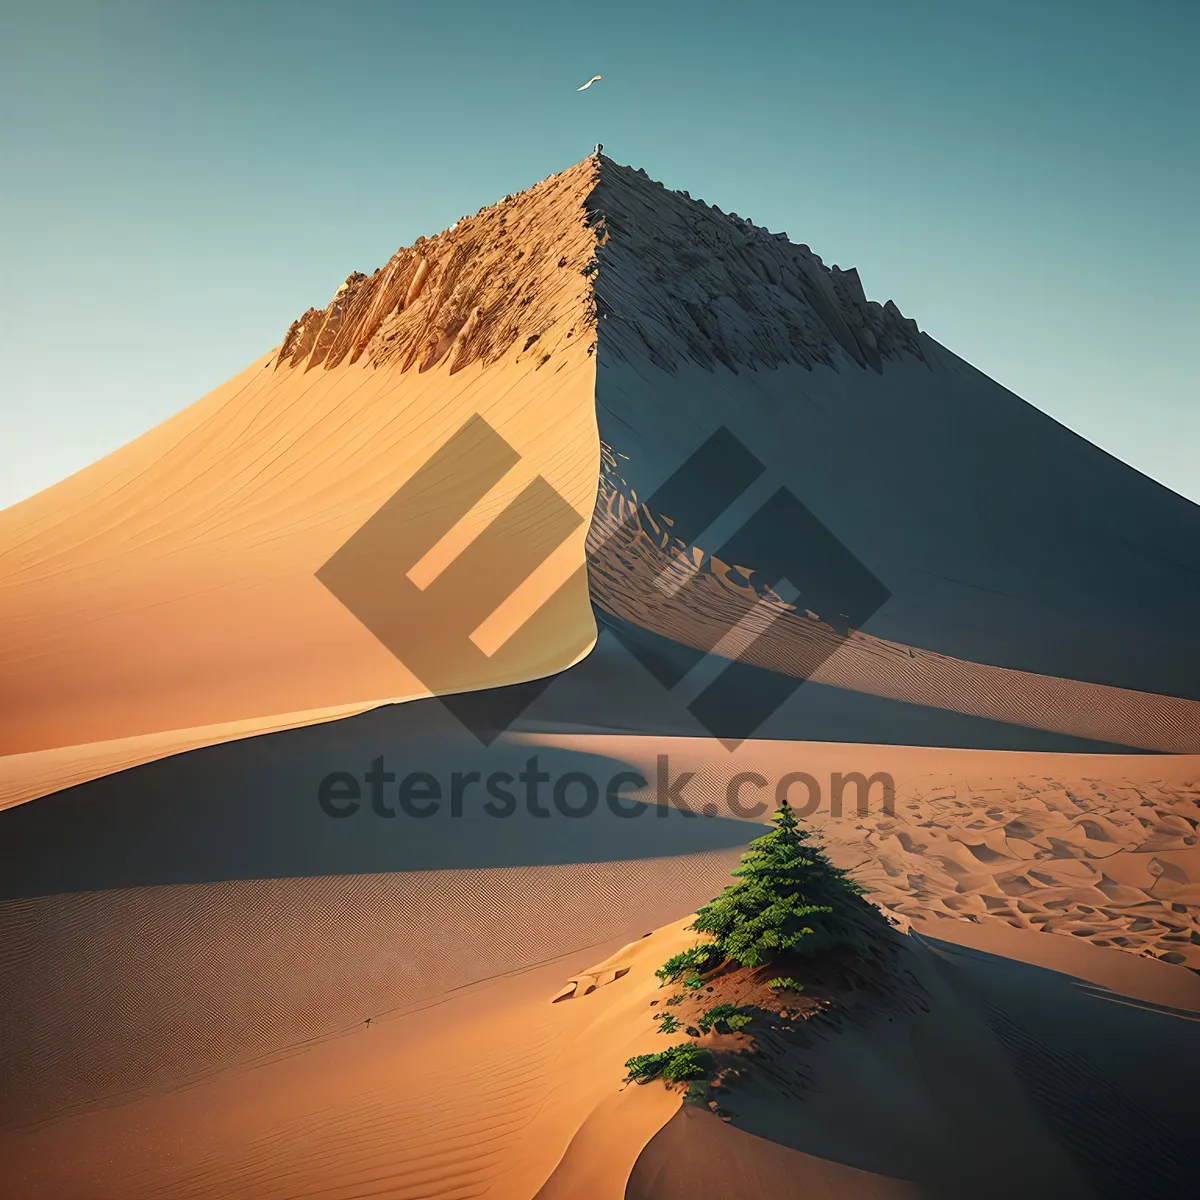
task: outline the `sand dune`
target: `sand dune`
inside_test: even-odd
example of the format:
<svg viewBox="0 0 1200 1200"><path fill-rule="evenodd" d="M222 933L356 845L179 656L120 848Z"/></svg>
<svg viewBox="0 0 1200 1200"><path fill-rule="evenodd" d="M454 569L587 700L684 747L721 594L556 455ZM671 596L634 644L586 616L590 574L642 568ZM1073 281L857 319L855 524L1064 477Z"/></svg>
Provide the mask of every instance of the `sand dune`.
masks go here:
<svg viewBox="0 0 1200 1200"><path fill-rule="evenodd" d="M696 771L682 799L713 817L604 821L489 819L470 806L461 819L402 821L392 836L371 813L333 829L301 785L334 763L357 764L373 751L449 738L450 720L419 726L420 703L179 756L6 813L15 854L66 866L5 873L26 883L26 896L0 902L4 1023L4 1123L0 1152L21 1195L460 1195L609 1194L658 1185L637 1157L676 1111L677 1095L619 1090L621 1063L656 1043L647 1008L668 943L639 935L679 920L722 887L742 845L759 827L728 809L728 784L734 773L806 771L825 784L835 770L895 776L895 819L878 810L880 789L862 818L848 793L842 817L814 812L836 860L852 867L889 914L938 944L960 944L1089 980L1130 1012L1200 1010L1195 975L1173 965L1181 922L1194 931L1194 903L1183 917L1152 882L1096 900L1097 887L1163 855L1191 874L1194 851L1162 847L1160 822L1196 799L1197 758L1005 753L811 743L746 742L732 755L712 739L522 733L483 749L462 730L438 751L446 765L507 766L536 750L549 771L637 769L649 780L642 797L653 805L658 755L668 753L672 772ZM837 1155L736 1126L739 1143L719 1151L734 1164L766 1136L804 1180L903 1196L911 1167ZM1073 856L1039 859L1011 833L994 833L997 812L1028 822L1030 811L1070 814ZM1141 843L1092 843L1085 822L1144 831ZM997 858L969 875L953 869L958 859L979 864L987 846ZM1069 889L1039 877L1065 868L1079 873ZM1017 897L1003 885L1021 873L1030 886ZM143 774L145 800L121 804ZM158 834L148 817L172 796ZM243 789L222 806L210 798L231 786ZM107 1151L116 1138L128 1148L117 1161ZM237 877L256 862L268 878ZM879 1124L851 1123L873 1139ZM325 740L324 756L300 747Z"/></svg>
<svg viewBox="0 0 1200 1200"><path fill-rule="evenodd" d="M779 599L769 587L754 587L751 571L737 568L676 536L671 514L651 516L621 475L611 449L603 447L604 468L596 512L589 534L590 587L593 600L603 611L677 643L707 652L762 606L769 614L764 632L734 650L740 661L805 680L1100 741L1167 752L1190 753L1200 748L1200 702L968 661L853 631L847 634ZM655 584L666 576L678 590L666 603Z"/></svg>
<svg viewBox="0 0 1200 1200"><path fill-rule="evenodd" d="M1185 1195L1199 1163L1186 1128L1195 1115L1194 1070L1180 1060L1200 1035L1195 999L1189 1009L1168 1009L1090 984L1087 973L1024 965L1019 956L1031 944L1068 943L1023 932L1006 957L921 938L903 949L904 971L921 1002L904 1011L894 1003L844 1018L836 1031L828 1028L776 1043L769 1064L752 1060L720 1095L723 1121L703 1109L683 1108L650 1142L633 1170L625 1195L643 1200L688 1196L858 1196L1103 1197ZM1090 950L1101 974L1116 952Z"/></svg>
<svg viewBox="0 0 1200 1200"><path fill-rule="evenodd" d="M465 988L621 938L627 941L695 907L728 871L754 829L741 822L617 818L603 810L584 821L551 811L543 819L519 809L509 819L490 818L475 795L457 817L448 804L432 817L379 819L369 807L350 820L332 821L317 804L317 784L330 770L369 764L378 753L444 777L472 762L477 769L519 771L532 752L549 775L580 769L603 779L627 765L602 754L500 743L485 749L448 717L419 729L409 719L420 707L400 706L361 717L358 743L347 740L353 721L227 744L139 768L8 812L0 877L0 1019L17 1034L0 1047L1 1123L22 1125L176 1086L295 1054L371 1019L421 1010ZM414 742L426 748L414 762Z"/></svg>
<svg viewBox="0 0 1200 1200"><path fill-rule="evenodd" d="M754 586L785 578L800 594L797 610L810 609L834 628L845 613L850 625L883 640L977 663L1162 695L1200 700L1200 645L1195 632L1194 583L1200 571L1200 508L1100 451L969 366L891 307L867 301L856 272L826 267L808 248L653 183L641 173L613 164L602 172L591 202L604 215L609 235L598 250L597 412L601 438L615 456L625 496L660 528L667 517L666 545L699 546ZM722 450L693 481L683 469L687 458L723 429Z"/></svg>
<svg viewBox="0 0 1200 1200"><path fill-rule="evenodd" d="M626 955L638 986L601 990L587 1003L550 1004L550 995L563 970L588 963L586 950L445 992L414 1013L382 1015L368 1027L359 1022L300 1054L225 1074L191 1087L63 1119L36 1129L0 1134L7 1186L27 1196L96 1195L199 1197L339 1196L458 1197L473 1195L532 1196L554 1169L578 1128L618 1090L625 1058L654 1044L649 1018L630 1020L657 986L650 966L680 942L679 931L670 930L632 946ZM678 1106L678 1096L639 1089L627 1097L615 1119L627 1143L625 1172L654 1132ZM611 1191L594 1193L619 1196L624 1179L609 1161ZM108 1151L116 1139L125 1147L119 1158ZM131 1121L141 1131L134 1142L127 1138Z"/></svg>
<svg viewBox="0 0 1200 1200"><path fill-rule="evenodd" d="M956 359L892 306L867 301L856 272L827 267L810 251L596 156L397 254L374 275L352 274L327 306L295 321L278 348L183 413L67 481L0 514L0 803L10 804L194 745L317 721L395 700L541 678L576 663L595 642L588 601L677 646L705 650L787 570L801 600L775 609L770 633L743 647L742 660L783 676L1121 746L1181 752L1200 749L1200 660L1193 601L1200 519L1194 506L1097 451ZM855 608L819 557L795 558L787 535L708 530L727 485L661 513L644 509L656 489L706 437L723 427L876 578L888 598L847 638L838 607ZM472 417L484 417L517 453L507 470L476 440L469 469L435 457ZM681 569L699 582L665 596L649 580ZM1013 492L1005 484L1019 458L1031 479ZM381 564L394 554L406 569L384 582ZM583 524L594 516L586 580ZM356 596L353 616L329 590ZM602 475L596 425L609 453Z"/></svg>
<svg viewBox="0 0 1200 1200"><path fill-rule="evenodd" d="M801 1194L823 1200L906 1200L922 1195L921 1188L911 1181L887 1177L796 1150L722 1122L718 1117L698 1107L683 1108L661 1129L638 1160L624 1194L627 1200L683 1200L688 1197L741 1195L750 1200Z"/></svg>
<svg viewBox="0 0 1200 1200"><path fill-rule="evenodd" d="M722 1096L727 1125L702 1110L679 1110L680 1096L660 1087L620 1087L624 1058L662 1044L650 1018L662 993L651 972L689 939L684 920L598 959L586 950L441 994L418 1010L379 1016L284 1056L144 1097L0 1134L7 1186L22 1195L452 1197L486 1194L505 1197L726 1195L733 1180L753 1195L1000 1195L1061 1196L1126 1195L1136 1179L1153 1195L1171 1195L1194 1167L1183 1127L1191 1120L1189 1051L1200 1011L1194 984L1190 1007L1167 1008L1138 996L1145 971L1174 968L1019 930L1016 958L922 940L904 951L923 1003L861 1016L789 1051L801 1082L787 1097L752 1073ZM1020 966L1020 952L1029 942L1087 951L1101 980L1115 957L1138 969L1124 992L1094 984L1074 960L1066 970ZM1030 1059L1022 1033L1048 1007L1056 1012L1058 1057L1043 1049ZM581 996L552 1002L562 978L610 974L615 978ZM1106 1156L1085 1141L1088 1132L1116 1121L1123 1132ZM1105 1188L1096 1170L1115 1172ZM1071 1088L1087 1088L1087 1107Z"/></svg>
<svg viewBox="0 0 1200 1200"><path fill-rule="evenodd" d="M582 570L582 548L597 478L590 292L583 269L595 248L582 211L595 166L588 161L514 200L489 209L394 259L370 281L349 284L323 314L309 314L274 352L173 419L63 483L0 514L0 749L5 802L15 803L96 774L226 736L243 736L396 699L536 678L568 666L584 655L596 637ZM394 561L425 566L427 598L415 647L410 618L398 628L363 625L316 579L316 572L405 484L416 482L399 522L384 529ZM429 457L474 416L481 416L516 452L511 470L497 469L485 449L429 478ZM424 558L452 530L448 553L463 546L506 510L519 522L502 536L479 537L455 566L481 582L466 590L442 561ZM372 354L343 362L335 330L357 335L373 329ZM522 632L485 655L468 635L500 636L515 627ZM530 577L511 599L503 582L514 570ZM384 646L392 637L406 641L405 665ZM478 629L506 599L499 630ZM373 592L396 595L402 580L380 579ZM576 526L559 532L565 505ZM351 302L373 296L364 314Z"/></svg>
<svg viewBox="0 0 1200 1200"><path fill-rule="evenodd" d="M1177 1196L1191 1186L1200 1017L1200 653L1196 617L1200 510L1089 446L950 354L893 306L868 302L857 273L598 155L411 247L294 322L279 347L177 417L56 487L0 514L0 1073L0 1193L35 1197L660 1198L679 1196ZM720 890L784 781L811 822L885 915L890 978L745 1073L716 1114L662 1087L621 1086L626 1058L664 1045L653 1021L659 963L690 942L689 913ZM488 810L465 777L517 773L534 758L556 780L625 781L626 811ZM392 772L430 772L449 793L432 815L406 814ZM335 773L362 784L354 810L332 815L318 797ZM717 433L724 450L681 484L678 469ZM734 686L688 692L705 656ZM462 727L468 704L488 738Z"/></svg>
<svg viewBox="0 0 1200 1200"><path fill-rule="evenodd" d="M545 742L620 757L653 779L659 754L669 753L671 777L695 773L682 796L693 811L736 820L740 813L730 806L730 782L747 771L764 782L743 782L733 796L743 806L760 804L759 821L775 803L776 784L793 772L806 772L820 789L819 804L806 818L825 836L831 855L869 889L873 903L899 918L966 920L1044 931L1200 969L1200 757L1039 754L810 743L746 742L732 755L711 740L547 734ZM882 771L895 785L893 812L885 812L883 782L874 782L861 809L859 785L845 785L838 815L833 812L833 775L871 780ZM808 785L796 781L790 790L793 804L809 803Z"/></svg>

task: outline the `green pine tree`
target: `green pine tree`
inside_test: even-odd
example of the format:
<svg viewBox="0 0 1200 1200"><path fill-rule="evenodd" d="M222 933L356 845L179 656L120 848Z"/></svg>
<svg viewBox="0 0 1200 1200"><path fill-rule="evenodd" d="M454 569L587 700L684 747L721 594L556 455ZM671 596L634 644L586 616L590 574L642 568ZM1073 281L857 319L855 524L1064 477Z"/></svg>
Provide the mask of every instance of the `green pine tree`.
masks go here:
<svg viewBox="0 0 1200 1200"><path fill-rule="evenodd" d="M739 880L699 911L693 929L713 935L724 958L755 968L785 952L810 958L830 948L860 944L856 929L845 914L863 892L844 871L832 865L809 831L802 828L785 800L773 816L774 829L751 843L733 875Z"/></svg>

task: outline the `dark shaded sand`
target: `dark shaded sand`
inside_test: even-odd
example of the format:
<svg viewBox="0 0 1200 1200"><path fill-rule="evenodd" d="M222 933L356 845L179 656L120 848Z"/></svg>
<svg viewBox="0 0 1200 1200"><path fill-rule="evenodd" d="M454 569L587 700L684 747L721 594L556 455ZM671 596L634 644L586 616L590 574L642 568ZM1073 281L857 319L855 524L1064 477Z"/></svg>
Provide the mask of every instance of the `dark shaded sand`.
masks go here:
<svg viewBox="0 0 1200 1200"><path fill-rule="evenodd" d="M865 1018L805 1037L789 1052L774 1041L769 1065L754 1065L719 1098L728 1125L706 1110L684 1107L641 1153L625 1195L640 1200L680 1197L926 1196L951 1197L1178 1197L1190 1193L1200 1167L1200 1151L1192 1134L1200 1111L1200 986L1176 968L1163 968L1192 999L1187 1007L1156 1002L1097 985L1089 978L917 935L906 964L925 993L925 1005L905 1014L888 1005L876 1019ZM1135 982L1148 978L1151 993L1162 987L1154 967L1111 951L1081 948L1094 975L1115 971ZM1075 950L1064 940L1012 933L1007 948L1052 955L1056 945Z"/></svg>
<svg viewBox="0 0 1200 1200"><path fill-rule="evenodd" d="M626 1200L688 1200L705 1197L739 1197L745 1200L773 1200L780 1197L803 1196L824 1200L915 1200L923 1191L910 1181L891 1178L798 1151L726 1123L705 1109L691 1105L682 1107L640 1155L625 1193Z"/></svg>

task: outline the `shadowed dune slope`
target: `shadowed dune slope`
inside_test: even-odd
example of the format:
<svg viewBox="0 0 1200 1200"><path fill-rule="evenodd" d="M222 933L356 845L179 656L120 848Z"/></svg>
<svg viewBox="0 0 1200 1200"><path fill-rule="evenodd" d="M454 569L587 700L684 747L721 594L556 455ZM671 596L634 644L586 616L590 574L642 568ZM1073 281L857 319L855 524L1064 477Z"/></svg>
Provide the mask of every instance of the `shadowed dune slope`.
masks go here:
<svg viewBox="0 0 1200 1200"><path fill-rule="evenodd" d="M698 651L714 650L788 676L1114 744L1177 752L1200 750L1200 509L1082 440L954 356L894 309L867 300L856 272L826 267L810 250L605 160L589 204L604 216L596 288L599 329L596 404L604 455L600 497L589 541L592 596L599 609ZM740 620L752 627L723 644ZM731 714L746 702L725 697Z"/></svg>
<svg viewBox="0 0 1200 1200"><path fill-rule="evenodd" d="M998 1200L1016 1194L1040 1200L1117 1200L1134 1195L1166 1199L1188 1194L1200 1163L1191 1129L1200 1111L1195 1089L1200 1017L1194 994L1187 1007L1166 1006L1142 997L1139 971L1127 992L1110 990L1059 962L1052 968L1020 961L1032 935L1025 934L1002 956L914 935L901 958L905 979L888 1003L788 1041L775 1038L765 1060L751 1060L719 1096L724 1121L703 1108L684 1107L663 1127L638 1158L625 1191L626 1200L795 1197L977 1197ZM1103 975L1113 951L1091 951L1095 973ZM893 1002L908 987L919 1002L902 1007Z"/></svg>

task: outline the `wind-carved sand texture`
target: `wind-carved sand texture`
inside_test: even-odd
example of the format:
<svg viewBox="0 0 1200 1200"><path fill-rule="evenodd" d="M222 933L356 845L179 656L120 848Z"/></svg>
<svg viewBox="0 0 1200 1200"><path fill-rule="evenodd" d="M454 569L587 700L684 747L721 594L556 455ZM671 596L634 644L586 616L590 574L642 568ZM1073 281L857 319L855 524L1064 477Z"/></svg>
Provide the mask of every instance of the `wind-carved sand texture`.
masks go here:
<svg viewBox="0 0 1200 1200"><path fill-rule="evenodd" d="M610 447L602 443L602 470L595 514L588 534L590 590L594 603L606 612L686 646L711 651L737 625L760 618L747 637L723 648L726 655L770 670L842 688L1095 740L1164 752L1187 753L1200 750L1200 702L970 662L852 630L843 633L814 613L782 600L769 586L756 582L756 564L731 564L673 534L672 514L652 513L620 473L622 465ZM670 593L660 586L669 580Z"/></svg>
<svg viewBox="0 0 1200 1200"><path fill-rule="evenodd" d="M588 160L456 223L451 229L403 249L370 277L358 272L348 277L325 310L310 309L292 325L276 355L276 365L329 370L364 357L375 366L394 365L403 372L414 368L423 373L445 361L452 375L478 360L486 367L499 363L517 346L541 369L575 337L588 353L594 352L593 301L585 282L596 247L589 217L582 211L597 173L594 160Z"/></svg>
<svg viewBox="0 0 1200 1200"><path fill-rule="evenodd" d="M877 905L907 918L952 917L1067 935L1103 947L1113 947L1200 969L1200 776L1181 782L1123 779L1107 772L1104 777L932 777L909 784L898 798L895 818L876 811L862 822L845 821L829 833L840 849L839 861L852 868Z"/></svg>
<svg viewBox="0 0 1200 1200"><path fill-rule="evenodd" d="M549 997L565 970L587 967L592 951L528 965L445 993L418 1011L347 1024L338 1035L286 1057L114 1107L91 1110L29 1131L0 1133L4 1178L27 1198L90 1194L179 1200L389 1196L395 1200L453 1200L485 1194L511 1200L530 1200L581 1131L604 1124L602 1169L607 1188L572 1193L618 1199L639 1152L679 1106L679 1097L662 1089L620 1090L624 1059L654 1046L655 1032L639 1019L656 984L652 969L682 943L679 931L668 928L629 947L626 987L604 989L582 1003L551 1005Z"/></svg>
<svg viewBox="0 0 1200 1200"><path fill-rule="evenodd" d="M457 991L494 987L504 980L657 924L708 898L705 889L735 866L738 854L726 851L590 864L352 875L309 879L244 880L39 897L0 903L4 989L0 1013L9 1032L0 1055L0 1128L24 1128L262 1067L347 1036L366 1022L411 1021L416 1029Z"/></svg>
<svg viewBox="0 0 1200 1200"><path fill-rule="evenodd" d="M882 305L866 298L857 270L828 267L810 249L743 219L651 181L645 173L602 159L598 183L589 200L601 232L596 310L603 324L603 353L614 361L648 360L657 368L671 372L684 363L733 371L773 369L783 363L835 367L843 354L856 364L881 372L883 360L923 356L917 325L889 301Z"/></svg>
<svg viewBox="0 0 1200 1200"><path fill-rule="evenodd" d="M822 790L819 806L805 817L825 838L832 857L868 889L872 902L906 927L911 920L971 922L1040 931L1200 970L1200 758L1019 753L749 740L731 755L711 739L669 739L612 735L548 735L543 743L594 753L601 746L653 780L658 754L668 753L672 780L689 771L694 776L680 793L681 805L714 818L745 819L730 802L730 782L746 771L767 780L763 791L747 781L733 797L740 803L764 805L756 820L766 821L775 782L798 770L808 773ZM835 812L830 781L836 771L848 778ZM795 780L790 793L794 806L810 799L805 784ZM895 787L890 799L883 788L885 776Z"/></svg>

